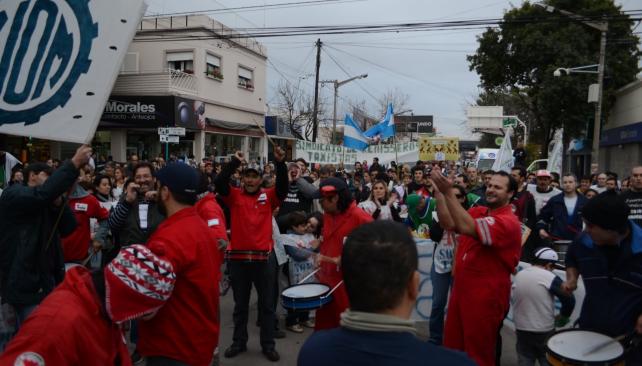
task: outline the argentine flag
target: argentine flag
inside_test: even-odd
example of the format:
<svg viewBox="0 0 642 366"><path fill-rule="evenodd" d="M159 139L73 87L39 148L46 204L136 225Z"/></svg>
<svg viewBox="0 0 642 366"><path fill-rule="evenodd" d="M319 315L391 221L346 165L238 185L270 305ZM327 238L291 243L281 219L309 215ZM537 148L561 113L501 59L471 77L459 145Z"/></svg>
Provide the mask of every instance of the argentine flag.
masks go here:
<svg viewBox="0 0 642 366"><path fill-rule="evenodd" d="M369 145L368 139L363 134L363 133L350 116L346 113L345 119L343 146L345 147L362 151L366 149Z"/></svg>
<svg viewBox="0 0 642 366"><path fill-rule="evenodd" d="M379 135L382 140L386 139L395 135L395 128L393 108L391 102L388 106L386 114L383 120L374 126L364 132L364 135L370 138L372 138Z"/></svg>

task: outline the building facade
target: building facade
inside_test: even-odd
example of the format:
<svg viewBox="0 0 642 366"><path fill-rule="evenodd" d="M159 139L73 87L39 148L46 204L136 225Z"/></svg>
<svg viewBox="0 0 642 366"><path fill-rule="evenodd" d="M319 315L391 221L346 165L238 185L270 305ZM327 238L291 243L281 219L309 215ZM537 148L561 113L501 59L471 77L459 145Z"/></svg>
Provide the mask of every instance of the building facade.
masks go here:
<svg viewBox="0 0 642 366"><path fill-rule="evenodd" d="M608 170L616 172L622 179L630 175L631 167L642 164L642 79L639 79L617 90L616 101L610 112L607 122L601 132L599 170Z"/></svg>
<svg viewBox="0 0 642 366"><path fill-rule="evenodd" d="M145 159L170 154L181 156L193 156L199 161L206 156L213 156L221 160L239 150L243 150L249 159L259 159L265 149L264 135L258 125L264 124L266 85L266 71L267 53L266 48L254 40L245 37L204 14L176 17L144 18L128 50L97 131L94 141L97 152L102 155L112 155L115 161L124 161L134 153ZM158 127L183 127L186 131L185 136L179 136L179 143L161 143Z"/></svg>

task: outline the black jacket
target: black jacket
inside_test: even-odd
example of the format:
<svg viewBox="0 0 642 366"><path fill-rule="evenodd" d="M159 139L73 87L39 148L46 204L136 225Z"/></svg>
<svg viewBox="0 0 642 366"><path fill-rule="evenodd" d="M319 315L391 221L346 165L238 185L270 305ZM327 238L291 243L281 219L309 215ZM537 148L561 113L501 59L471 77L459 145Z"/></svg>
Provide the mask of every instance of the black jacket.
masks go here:
<svg viewBox="0 0 642 366"><path fill-rule="evenodd" d="M4 303L24 305L35 305L40 303L64 277L64 265L60 237L70 235L76 228L76 219L66 203L57 209L52 202L71 187L78 175L78 171L71 162L66 162L48 178L42 186L30 187L20 184L13 185L4 191L0 199L0 294ZM55 223L60 215L59 225L54 229Z"/></svg>

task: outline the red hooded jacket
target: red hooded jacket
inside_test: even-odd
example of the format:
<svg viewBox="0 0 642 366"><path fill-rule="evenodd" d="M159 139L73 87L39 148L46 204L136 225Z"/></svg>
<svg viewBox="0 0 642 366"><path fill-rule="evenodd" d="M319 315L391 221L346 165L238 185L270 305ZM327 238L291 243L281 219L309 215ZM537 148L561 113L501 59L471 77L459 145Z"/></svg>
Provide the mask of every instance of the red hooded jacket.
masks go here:
<svg viewBox="0 0 642 366"><path fill-rule="evenodd" d="M77 266L67 272L64 280L36 309L27 319L16 336L9 344L6 350L0 357L0 365L26 366L31 365L115 365L118 358L121 366L130 366L131 362L125 340L121 331L107 316L94 287L90 272L85 267Z"/></svg>

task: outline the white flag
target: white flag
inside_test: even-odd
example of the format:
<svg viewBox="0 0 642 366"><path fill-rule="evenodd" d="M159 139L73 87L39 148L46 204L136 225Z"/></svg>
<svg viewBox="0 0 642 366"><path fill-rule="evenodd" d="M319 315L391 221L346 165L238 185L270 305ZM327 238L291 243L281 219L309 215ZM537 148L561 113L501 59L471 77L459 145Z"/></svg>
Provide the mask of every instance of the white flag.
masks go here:
<svg viewBox="0 0 642 366"><path fill-rule="evenodd" d="M501 145L496 159L493 164L492 170L497 171L504 171L510 174L511 170L514 165L513 151L510 139L510 133L512 129L508 128L506 132L504 139Z"/></svg>
<svg viewBox="0 0 642 366"><path fill-rule="evenodd" d="M52 0L48 2L8 0L0 3L0 133L79 143L88 142L92 139L124 57L146 7L144 0L124 0L76 1Z"/></svg>
<svg viewBox="0 0 642 366"><path fill-rule="evenodd" d="M549 146L549 150L548 161L547 169L551 172L555 172L561 175L562 171L563 145L563 129L560 128L555 131L554 137Z"/></svg>

